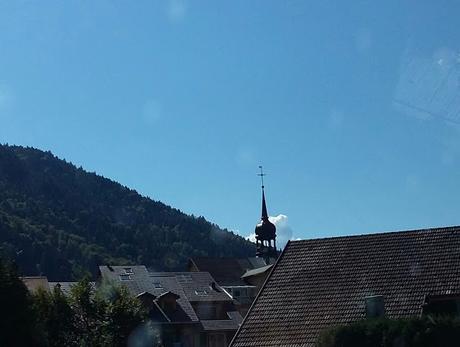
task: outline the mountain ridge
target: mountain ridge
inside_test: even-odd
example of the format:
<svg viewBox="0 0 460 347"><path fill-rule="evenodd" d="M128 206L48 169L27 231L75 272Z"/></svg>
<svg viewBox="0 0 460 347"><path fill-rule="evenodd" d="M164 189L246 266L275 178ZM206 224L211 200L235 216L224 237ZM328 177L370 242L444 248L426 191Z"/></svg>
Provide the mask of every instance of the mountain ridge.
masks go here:
<svg viewBox="0 0 460 347"><path fill-rule="evenodd" d="M109 263L118 264L143 264L156 270L176 270L184 267L188 256L229 256L246 257L255 253L255 246L244 238L207 221L204 217L195 217L163 203L141 195L136 191L99 174L89 172L55 156L51 152L29 147L0 144L0 255L14 260L24 275L46 275L52 280L66 280L75 279L89 272L94 275L97 270L97 265Z"/></svg>

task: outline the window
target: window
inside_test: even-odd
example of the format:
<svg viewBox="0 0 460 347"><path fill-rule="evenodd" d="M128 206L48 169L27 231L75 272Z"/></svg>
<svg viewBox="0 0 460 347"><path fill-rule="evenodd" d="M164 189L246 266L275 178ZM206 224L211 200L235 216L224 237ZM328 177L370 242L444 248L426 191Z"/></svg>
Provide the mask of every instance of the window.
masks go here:
<svg viewBox="0 0 460 347"><path fill-rule="evenodd" d="M128 274L120 274L119 276L121 281L126 281L131 280L131 276Z"/></svg>
<svg viewBox="0 0 460 347"><path fill-rule="evenodd" d="M154 282L153 285L155 289L162 289L163 287L161 283L159 282Z"/></svg>
<svg viewBox="0 0 460 347"><path fill-rule="evenodd" d="M131 268L124 268L125 274L134 274L133 269Z"/></svg>

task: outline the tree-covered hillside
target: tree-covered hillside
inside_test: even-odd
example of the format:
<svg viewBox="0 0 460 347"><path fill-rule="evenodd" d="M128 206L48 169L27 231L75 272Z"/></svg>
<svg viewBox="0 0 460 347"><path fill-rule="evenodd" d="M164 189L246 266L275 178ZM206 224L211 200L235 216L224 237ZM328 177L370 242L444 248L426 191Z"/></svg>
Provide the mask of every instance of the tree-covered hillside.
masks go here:
<svg viewBox="0 0 460 347"><path fill-rule="evenodd" d="M56 157L49 152L17 146L0 145L0 255L15 260L23 274L32 275L44 274L52 280L76 279L86 271L95 273L97 265L109 263L114 264L143 264L158 270L171 270L183 267L188 257L197 256L233 256L242 257L254 254L254 245L241 237L208 222L202 217L194 218L164 204L142 196L135 191L103 177L86 171Z"/></svg>

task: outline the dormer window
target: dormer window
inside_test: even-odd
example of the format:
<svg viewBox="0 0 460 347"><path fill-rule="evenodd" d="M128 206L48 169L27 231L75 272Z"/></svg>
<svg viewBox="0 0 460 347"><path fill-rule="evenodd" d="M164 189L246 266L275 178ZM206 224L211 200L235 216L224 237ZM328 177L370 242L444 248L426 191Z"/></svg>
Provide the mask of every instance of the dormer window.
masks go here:
<svg viewBox="0 0 460 347"><path fill-rule="evenodd" d="M165 300L161 302L161 306L164 311L168 312L172 312L176 310L176 301L174 300Z"/></svg>
<svg viewBox="0 0 460 347"><path fill-rule="evenodd" d="M125 274L131 275L129 274L134 274L133 269L131 268L124 268Z"/></svg>
<svg viewBox="0 0 460 347"><path fill-rule="evenodd" d="M154 282L153 285L155 289L162 289L163 287L161 283L159 282Z"/></svg>
<svg viewBox="0 0 460 347"><path fill-rule="evenodd" d="M179 295L175 294L171 292L167 292L160 295L157 299L157 300L163 310L168 312L172 312L176 310L176 302L178 298L179 300Z"/></svg>

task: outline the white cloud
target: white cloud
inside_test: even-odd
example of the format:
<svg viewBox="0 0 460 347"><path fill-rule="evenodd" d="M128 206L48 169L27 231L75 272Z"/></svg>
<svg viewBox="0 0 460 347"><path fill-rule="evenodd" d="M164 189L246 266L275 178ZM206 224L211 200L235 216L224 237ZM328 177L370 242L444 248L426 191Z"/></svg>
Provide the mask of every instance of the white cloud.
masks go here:
<svg viewBox="0 0 460 347"><path fill-rule="evenodd" d="M293 238L293 231L288 222L288 218L285 214L280 214L276 216L270 216L269 219L276 227L276 236L277 248L285 249L284 248L286 244L289 240L298 240L298 238ZM251 241L254 242L256 241L255 237L255 233L252 233L245 238Z"/></svg>
<svg viewBox="0 0 460 347"><path fill-rule="evenodd" d="M185 0L169 0L168 2L168 6L167 11L168 17L171 21L176 22L183 20L186 14L188 9L187 4Z"/></svg>
<svg viewBox="0 0 460 347"><path fill-rule="evenodd" d="M246 239L252 242L256 242L256 238L254 237L256 237L255 233L252 233L246 237Z"/></svg>

